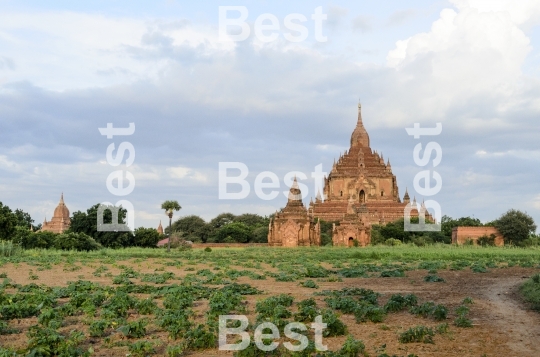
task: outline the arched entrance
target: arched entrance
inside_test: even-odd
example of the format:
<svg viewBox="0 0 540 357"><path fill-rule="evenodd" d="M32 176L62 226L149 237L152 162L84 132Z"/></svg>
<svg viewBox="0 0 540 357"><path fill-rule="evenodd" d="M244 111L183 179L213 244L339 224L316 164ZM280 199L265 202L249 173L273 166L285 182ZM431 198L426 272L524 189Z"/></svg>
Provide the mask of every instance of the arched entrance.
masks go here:
<svg viewBox="0 0 540 357"><path fill-rule="evenodd" d="M365 193L364 190L361 190L359 194L359 202L361 203L365 203L366 201Z"/></svg>
<svg viewBox="0 0 540 357"><path fill-rule="evenodd" d="M348 242L348 247L353 247L354 245L354 241L353 237L349 237Z"/></svg>

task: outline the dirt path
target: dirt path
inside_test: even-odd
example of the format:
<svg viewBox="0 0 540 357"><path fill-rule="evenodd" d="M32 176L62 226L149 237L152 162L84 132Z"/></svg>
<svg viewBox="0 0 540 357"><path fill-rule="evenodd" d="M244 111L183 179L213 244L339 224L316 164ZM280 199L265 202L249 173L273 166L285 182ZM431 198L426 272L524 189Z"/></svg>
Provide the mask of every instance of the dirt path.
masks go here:
<svg viewBox="0 0 540 357"><path fill-rule="evenodd" d="M536 357L540 355L540 315L534 311L526 310L526 306L519 300L518 293L518 289L523 279L516 277L502 278L494 279L484 292L489 301L488 303L492 310L492 318L499 327L501 329L506 332L508 339L507 346L519 356L527 356Z"/></svg>

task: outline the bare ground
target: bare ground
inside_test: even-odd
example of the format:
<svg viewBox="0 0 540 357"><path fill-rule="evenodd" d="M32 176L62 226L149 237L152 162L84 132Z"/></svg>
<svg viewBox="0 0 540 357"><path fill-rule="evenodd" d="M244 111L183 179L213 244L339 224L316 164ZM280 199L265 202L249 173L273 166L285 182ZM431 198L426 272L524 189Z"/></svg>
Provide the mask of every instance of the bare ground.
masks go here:
<svg viewBox="0 0 540 357"><path fill-rule="evenodd" d="M318 282L319 290L300 287L297 282L276 282L271 278L264 280L252 280L243 276L239 280L265 291L265 295L247 296L248 318L253 322L255 316L253 312L256 301L271 295L286 293L293 295L297 301L311 297L315 291L348 287L364 287L383 294L380 300L383 304L393 293L415 293L421 302L430 301L447 306L451 312L448 322L450 329L448 334L436 335L434 344L413 343L405 344L398 343L398 335L410 327L420 325L435 327L440 323L427 319L417 318L407 312L390 314L383 323L356 323L352 315L342 315L341 319L348 325L351 334L365 342L368 353L373 356L380 347L386 344L386 353L400 356L414 353L421 357L472 356L539 357L540 353L540 314L529 310L518 294L518 286L537 269L513 267L492 269L485 273L474 273L469 270L458 271L442 270L437 274L447 281L443 283L428 283L423 281L426 270L408 271L406 278L359 278L345 279L341 282ZM96 277L91 274L97 266L83 266L77 271L64 271L63 265L54 265L51 270L37 271L35 266L8 264L0 268L0 273L4 272L18 284L34 283L60 287L80 278L111 285L111 277ZM0 346L23 347L26 342L25 332L29 326L36 323L36 318L12 321L10 325L24 330L21 334L0 336ZM473 322L473 328L460 328L453 326L454 310L466 296L474 299L469 316ZM127 356L127 347L104 348L98 339L89 339L86 344L93 346L96 356ZM146 339L163 341L161 347L157 349L158 355L163 355L168 341L165 333L150 327ZM157 263L150 260L140 264L121 262L145 273L154 272ZM330 349L338 349L346 337L324 339ZM192 352L191 356L224 356L232 353L215 351ZM79 329L86 332L87 326L74 318L65 329ZM164 269L181 276L186 275L185 267L168 267ZM206 302L199 302L195 309L202 319ZM29 279L30 269L39 278L35 281ZM111 274L118 274L119 270L109 265ZM321 297L316 297L321 307L326 306ZM195 266L196 270L208 266ZM114 341L119 337L111 336Z"/></svg>

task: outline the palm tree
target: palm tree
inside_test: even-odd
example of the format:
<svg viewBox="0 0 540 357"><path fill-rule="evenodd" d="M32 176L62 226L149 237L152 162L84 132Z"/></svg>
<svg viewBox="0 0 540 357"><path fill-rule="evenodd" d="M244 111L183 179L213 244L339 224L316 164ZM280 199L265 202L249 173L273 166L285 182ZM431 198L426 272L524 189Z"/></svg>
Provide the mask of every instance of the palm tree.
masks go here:
<svg viewBox="0 0 540 357"><path fill-rule="evenodd" d="M161 206L161 208L165 210L165 214L169 217L169 232L168 245L167 252L170 252L171 237L172 229L172 223L173 211L178 211L182 208L181 207L177 201L174 201L168 200L164 202L163 202Z"/></svg>

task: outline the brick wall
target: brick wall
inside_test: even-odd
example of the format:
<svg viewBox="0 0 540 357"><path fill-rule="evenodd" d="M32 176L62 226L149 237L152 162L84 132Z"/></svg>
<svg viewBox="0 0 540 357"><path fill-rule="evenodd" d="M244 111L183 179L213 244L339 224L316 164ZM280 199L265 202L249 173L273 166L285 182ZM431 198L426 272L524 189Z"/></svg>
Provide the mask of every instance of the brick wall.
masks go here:
<svg viewBox="0 0 540 357"><path fill-rule="evenodd" d="M504 242L503 238L499 231L494 227L455 227L452 231L452 243L460 245L465 243L468 240L472 240L476 245L477 239L485 235L490 236L491 234L495 234L495 246L503 246Z"/></svg>
<svg viewBox="0 0 540 357"><path fill-rule="evenodd" d="M222 248L241 247L243 248L248 247L266 247L269 245L266 243L195 243L191 246L194 248L204 248L208 247L215 248Z"/></svg>

